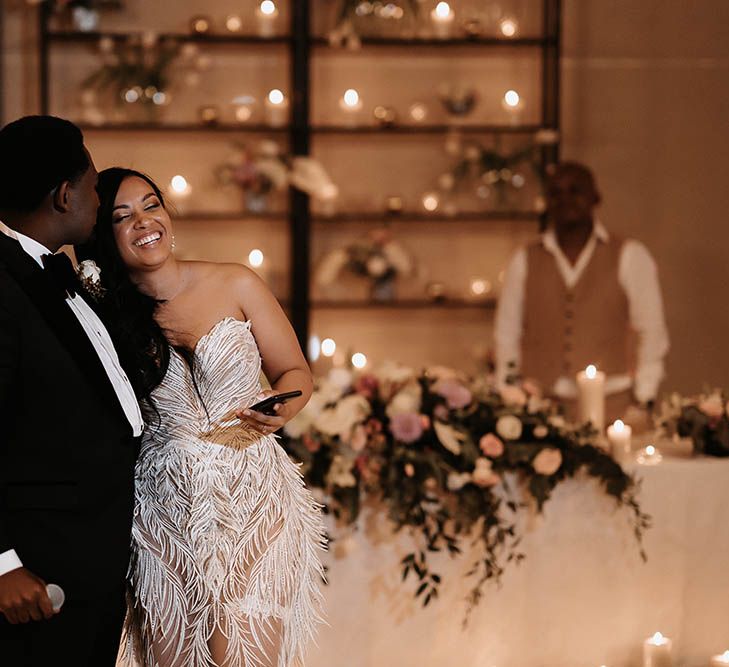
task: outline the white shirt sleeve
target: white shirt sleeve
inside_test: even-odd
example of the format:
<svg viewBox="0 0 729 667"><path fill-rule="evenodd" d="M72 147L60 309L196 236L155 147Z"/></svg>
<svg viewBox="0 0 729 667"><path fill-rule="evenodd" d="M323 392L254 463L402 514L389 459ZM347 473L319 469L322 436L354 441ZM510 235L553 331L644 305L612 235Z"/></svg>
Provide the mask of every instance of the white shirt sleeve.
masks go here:
<svg viewBox="0 0 729 667"><path fill-rule="evenodd" d="M494 331L496 371L496 378L498 385L502 385L510 373L519 370L521 359L521 344L526 281L527 275L527 256L526 249L522 247L515 252L505 272L501 295L499 299L495 320Z"/></svg>
<svg viewBox="0 0 729 667"><path fill-rule="evenodd" d="M14 570L24 566L13 549L0 554L0 576Z"/></svg>
<svg viewBox="0 0 729 667"><path fill-rule="evenodd" d="M664 376L664 358L669 348L669 339L665 319L656 263L645 246L636 240L628 240L624 244L619 263L619 281L628 296L630 324L638 336L634 390L635 398L641 402L656 399L660 383Z"/></svg>

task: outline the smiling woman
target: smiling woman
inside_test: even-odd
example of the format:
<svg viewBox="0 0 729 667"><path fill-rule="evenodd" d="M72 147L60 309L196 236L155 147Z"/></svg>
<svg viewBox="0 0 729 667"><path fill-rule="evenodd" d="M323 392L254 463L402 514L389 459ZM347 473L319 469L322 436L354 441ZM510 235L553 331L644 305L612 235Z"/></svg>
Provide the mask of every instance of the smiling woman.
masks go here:
<svg viewBox="0 0 729 667"><path fill-rule="evenodd" d="M110 169L99 174L100 207L94 240L76 254L96 260L108 296L102 302L113 336L142 401L146 424L135 479L135 517L132 536L131 597L127 635L130 653L145 655L145 664L175 667L183 654L190 664L241 666L248 663L287 666L300 659L319 615L321 569L318 552L323 540L319 509L302 483L300 471L272 436L304 407L312 391L312 378L290 323L266 285L252 271L240 265L179 261L173 254L172 224L159 189L150 178L134 170ZM264 397L298 390L300 397L275 407L271 415L249 408ZM274 389L261 392L261 371Z"/></svg>

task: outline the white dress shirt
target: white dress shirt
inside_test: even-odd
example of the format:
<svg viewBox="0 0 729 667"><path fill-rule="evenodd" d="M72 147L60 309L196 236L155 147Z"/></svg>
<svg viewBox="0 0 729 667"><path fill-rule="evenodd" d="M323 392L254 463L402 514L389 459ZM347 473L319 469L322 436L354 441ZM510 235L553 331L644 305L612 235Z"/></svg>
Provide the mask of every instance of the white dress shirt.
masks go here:
<svg viewBox="0 0 729 667"><path fill-rule="evenodd" d="M78 294L72 297L68 295L66 302L78 320L89 338L105 369L135 436L141 435L144 425L139 405L131 385L120 364L118 356L107 330L92 308ZM25 252L37 262L43 268L42 255L52 253L40 243L8 227L0 221L0 232L18 241ZM23 566L14 549L0 554L0 576L12 570Z"/></svg>
<svg viewBox="0 0 729 667"><path fill-rule="evenodd" d="M664 358L669 348L669 340L665 320L656 264L646 247L636 240L629 239L622 245L618 270L618 279L628 298L630 324L638 335L637 359L634 377L626 375L614 375L606 378L606 394L615 394L632 387L636 400L643 402L654 399L664 374ZM502 384L511 371L508 364L515 361L518 369L521 359L521 341L523 324L526 282L528 268L526 247L522 247L514 254L505 273L503 287L496 315L494 330L497 380ZM546 250L553 255L559 272L567 287L571 289L576 285L593 257L597 243L609 241L609 233L599 221L595 221L593 232L573 266L560 247L554 230L548 229L542 236L542 242ZM557 380L551 392L562 398L574 398L577 394L575 379L562 376Z"/></svg>

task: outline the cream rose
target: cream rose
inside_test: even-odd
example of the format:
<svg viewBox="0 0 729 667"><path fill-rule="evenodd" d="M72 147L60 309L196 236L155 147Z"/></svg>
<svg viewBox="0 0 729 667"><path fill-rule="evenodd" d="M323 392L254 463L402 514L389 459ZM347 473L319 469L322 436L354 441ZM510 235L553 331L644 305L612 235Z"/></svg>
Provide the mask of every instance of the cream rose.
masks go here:
<svg viewBox="0 0 729 667"><path fill-rule="evenodd" d="M541 450L533 460L532 465L535 471L540 474L548 476L553 474L559 470L563 460L560 450L553 448L546 448Z"/></svg>
<svg viewBox="0 0 729 667"><path fill-rule="evenodd" d="M100 280L101 269L96 264L93 260L83 260L78 266L77 271L82 279L90 280L92 283L97 284Z"/></svg>
<svg viewBox="0 0 729 667"><path fill-rule="evenodd" d="M506 440L516 440L521 436L523 429L522 423L520 419L513 415L505 415L498 418L496 425L496 430L499 436Z"/></svg>

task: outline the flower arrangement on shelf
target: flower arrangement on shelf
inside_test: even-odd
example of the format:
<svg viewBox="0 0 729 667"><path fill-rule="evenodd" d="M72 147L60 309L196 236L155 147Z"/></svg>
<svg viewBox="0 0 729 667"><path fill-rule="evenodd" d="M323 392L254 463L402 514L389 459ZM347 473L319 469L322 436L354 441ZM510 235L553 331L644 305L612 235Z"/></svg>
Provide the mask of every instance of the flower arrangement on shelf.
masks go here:
<svg viewBox="0 0 729 667"><path fill-rule="evenodd" d="M328 33L328 39L331 46L345 46L353 51L361 47L360 34L373 34L390 33L401 34L408 31L414 33L418 12L418 4L416 0L383 1L379 0L342 0L335 21L335 27Z"/></svg>
<svg viewBox="0 0 729 667"><path fill-rule="evenodd" d="M325 256L317 268L315 278L316 283L324 287L333 284L343 271L366 278L370 281L371 299L378 301L385 301L393 299L395 295L395 282L397 278L411 275L413 268L413 261L402 246L393 238L389 229L383 227L371 230L366 237L343 248L334 249Z"/></svg>
<svg viewBox="0 0 729 667"><path fill-rule="evenodd" d="M233 150L225 163L218 167L217 172L218 180L224 185L234 185L241 189L245 196L245 208L251 212L260 213L266 211L268 206L268 194L277 191L282 191L290 185L319 200L330 202L338 198L338 189L332 181L321 163L309 157L297 156L292 158L283 153L277 143L271 140L263 140L253 147L243 143L234 143Z"/></svg>
<svg viewBox="0 0 729 667"><path fill-rule="evenodd" d="M529 506L520 499L510 480L516 479L539 512L557 485L583 472L600 482L600 489L628 509L641 556L645 559L641 538L651 519L641 511L637 498L639 483L593 442L596 434L587 427L573 428L529 386L510 385L498 392L488 379L472 381L450 369L435 367L419 375L409 368L389 363L376 372L354 375L346 368L336 368L320 380L309 403L284 429L283 443L289 454L303 463L302 469L308 485L315 489L328 510L341 524L354 524L367 496L383 503L395 532L409 528L419 544L401 561L403 581L414 575L417 581L415 595L425 605L438 596L441 577L430 568L429 554L444 551L455 557L461 554L464 540L470 545L475 535L482 554L470 570L473 585L467 600L466 618L482 597L486 583L500 579L507 564L521 562L517 517Z"/></svg>
<svg viewBox="0 0 729 667"><path fill-rule="evenodd" d="M134 111L141 110L143 120L153 120L160 109L169 104L171 80L170 69L180 53L180 43L172 38L160 38L153 32L146 33L130 35L125 39L102 38L99 43L102 65L81 84L85 95L92 93L89 97L92 104L96 104L96 94L111 91L117 107L121 106L125 110L125 114L134 117Z"/></svg>
<svg viewBox="0 0 729 667"><path fill-rule="evenodd" d="M729 456L729 402L725 393L718 389L695 396L686 398L674 392L662 405L658 420L659 425L667 436L672 437L690 438L695 453L721 457Z"/></svg>

